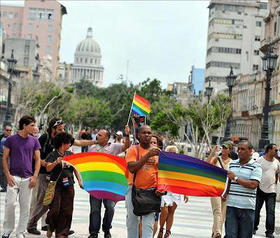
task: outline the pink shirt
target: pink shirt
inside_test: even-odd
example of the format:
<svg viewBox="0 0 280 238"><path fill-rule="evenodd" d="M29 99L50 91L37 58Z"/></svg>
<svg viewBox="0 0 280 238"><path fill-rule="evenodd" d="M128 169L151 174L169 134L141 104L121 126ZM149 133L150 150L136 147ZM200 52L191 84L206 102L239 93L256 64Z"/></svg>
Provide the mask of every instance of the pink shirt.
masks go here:
<svg viewBox="0 0 280 238"><path fill-rule="evenodd" d="M102 152L114 155L117 155L121 153L122 151L123 144L111 143L112 144L108 144L103 147L99 145L93 145L89 148L89 152Z"/></svg>

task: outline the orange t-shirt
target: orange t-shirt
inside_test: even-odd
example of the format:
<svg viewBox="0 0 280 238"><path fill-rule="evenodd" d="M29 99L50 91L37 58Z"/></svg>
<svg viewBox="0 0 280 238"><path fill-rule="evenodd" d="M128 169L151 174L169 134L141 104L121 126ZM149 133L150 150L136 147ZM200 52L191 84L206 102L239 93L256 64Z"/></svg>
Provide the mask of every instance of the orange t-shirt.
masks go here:
<svg viewBox="0 0 280 238"><path fill-rule="evenodd" d="M137 171L137 173L135 181L135 185L137 188L146 189L150 188L157 187L157 183L158 163L158 156L156 156L149 158L149 159L142 168ZM137 150L136 146L131 146L127 152L125 157L127 163L132 162L136 162L137 160ZM142 148L139 144L139 159L149 152L149 151L150 150ZM133 184L133 178L134 174L129 173L128 180L128 184L131 185Z"/></svg>

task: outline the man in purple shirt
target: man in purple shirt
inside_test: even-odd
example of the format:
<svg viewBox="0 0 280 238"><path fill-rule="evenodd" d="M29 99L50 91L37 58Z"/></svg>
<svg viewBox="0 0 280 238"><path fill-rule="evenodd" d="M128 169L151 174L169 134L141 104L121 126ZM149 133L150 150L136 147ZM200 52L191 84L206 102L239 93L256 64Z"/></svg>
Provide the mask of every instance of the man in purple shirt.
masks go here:
<svg viewBox="0 0 280 238"><path fill-rule="evenodd" d="M19 122L19 131L18 133L7 138L4 144L3 159L3 169L7 179L8 184L7 188L7 192L5 200L5 212L3 228L4 232L2 238L8 238L14 229L15 219L15 204L18 198L20 205L20 217L18 222L18 226L16 230L16 238L24 238L24 233L26 229L29 215L30 198L31 190L35 185L40 167L40 145L37 138L29 135L33 133L35 124L35 119L30 116L23 116ZM35 158L35 172L32 171L32 159ZM10 169L8 166L8 160L10 157Z"/></svg>

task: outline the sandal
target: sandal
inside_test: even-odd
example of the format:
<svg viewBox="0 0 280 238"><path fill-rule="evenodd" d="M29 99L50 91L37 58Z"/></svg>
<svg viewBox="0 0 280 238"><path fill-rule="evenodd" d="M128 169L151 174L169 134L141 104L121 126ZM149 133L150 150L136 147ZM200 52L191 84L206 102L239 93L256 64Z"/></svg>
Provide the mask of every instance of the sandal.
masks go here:
<svg viewBox="0 0 280 238"><path fill-rule="evenodd" d="M165 232L164 238L169 238L171 234L171 231L170 230L166 230L166 234Z"/></svg>
<svg viewBox="0 0 280 238"><path fill-rule="evenodd" d="M160 228L157 238L162 238L163 236L164 228Z"/></svg>

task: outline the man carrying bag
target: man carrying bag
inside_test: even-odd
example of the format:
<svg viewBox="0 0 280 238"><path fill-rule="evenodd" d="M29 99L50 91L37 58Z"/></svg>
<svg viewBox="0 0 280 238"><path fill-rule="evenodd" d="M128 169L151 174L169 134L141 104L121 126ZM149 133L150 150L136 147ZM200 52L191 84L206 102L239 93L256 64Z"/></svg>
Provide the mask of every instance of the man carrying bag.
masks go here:
<svg viewBox="0 0 280 238"><path fill-rule="evenodd" d="M155 195L157 184L158 159L159 149L150 147L150 141L152 136L152 132L150 127L146 125L140 127L139 134L140 146L131 146L126 155L126 159L129 171L130 171L129 178L129 187L126 196L127 219L126 223L127 227L127 232L128 238L139 238L139 219L142 215L142 238L152 238L153 234L154 216L155 212L160 208L160 198ZM150 201L150 205L146 204L149 199ZM133 179L134 175L135 173L135 178Z"/></svg>

